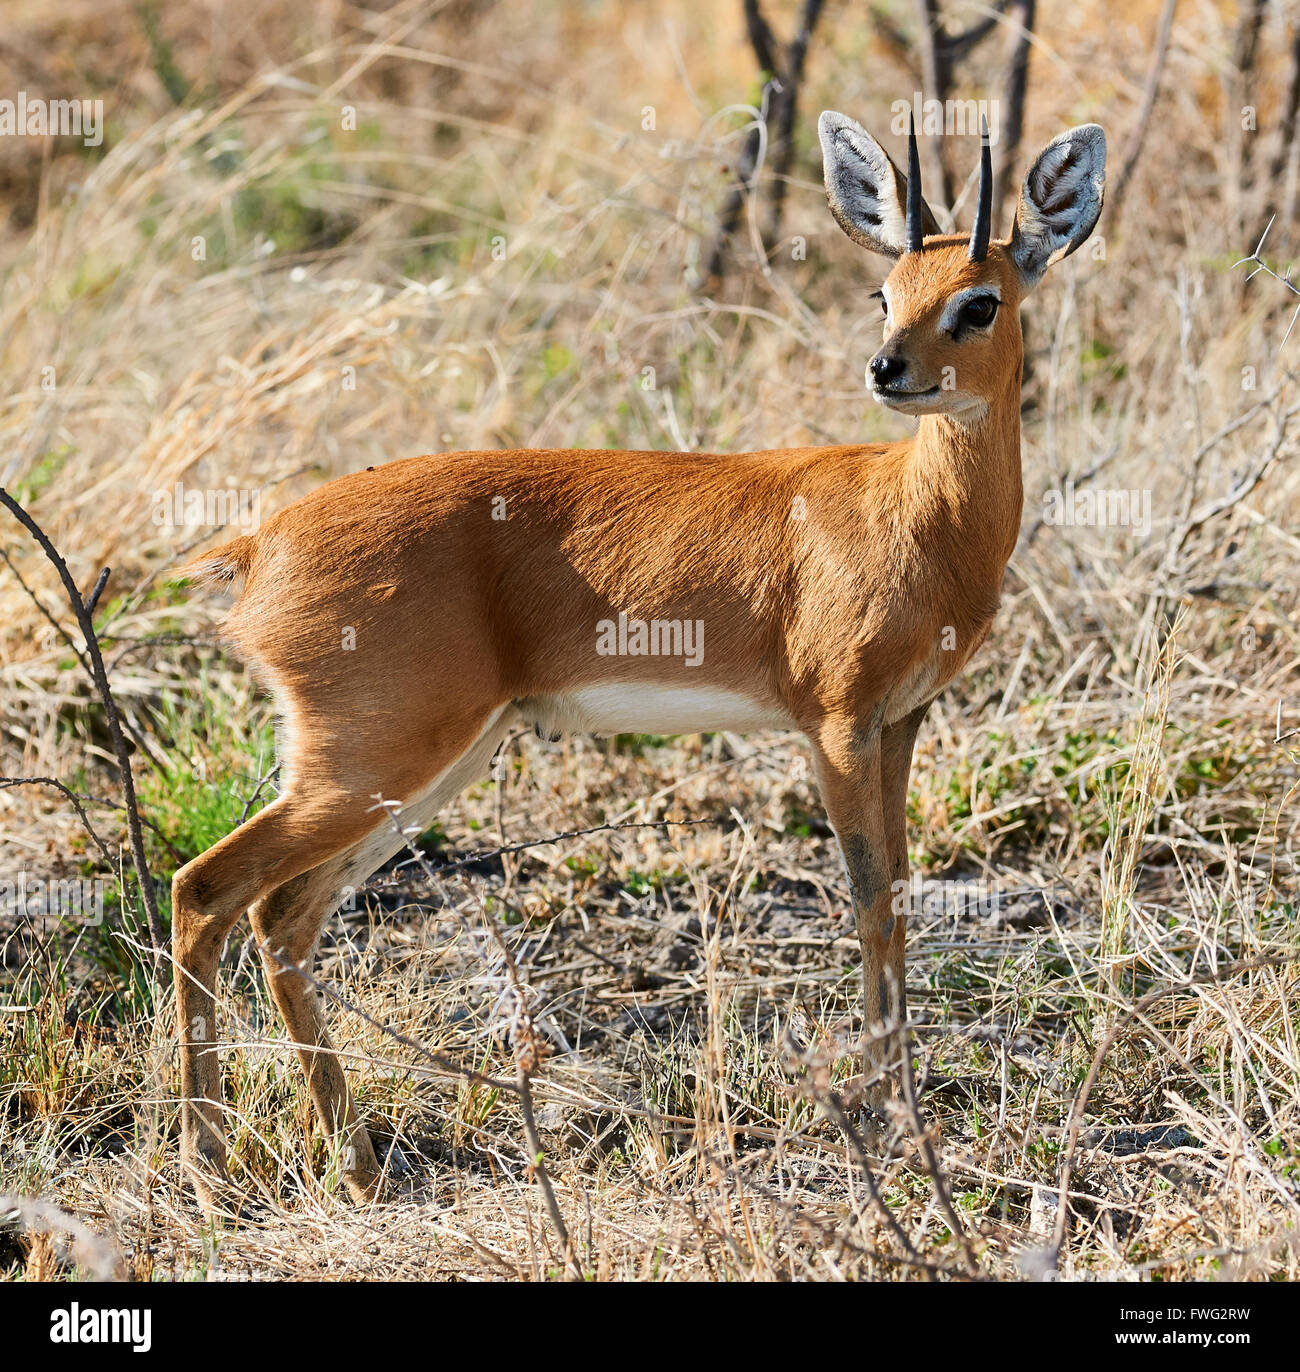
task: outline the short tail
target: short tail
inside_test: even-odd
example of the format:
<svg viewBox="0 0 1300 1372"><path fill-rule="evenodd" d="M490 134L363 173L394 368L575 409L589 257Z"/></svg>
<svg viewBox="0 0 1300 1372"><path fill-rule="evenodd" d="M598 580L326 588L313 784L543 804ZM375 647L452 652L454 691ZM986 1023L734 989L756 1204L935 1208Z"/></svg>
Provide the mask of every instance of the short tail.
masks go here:
<svg viewBox="0 0 1300 1372"><path fill-rule="evenodd" d="M200 585L230 587L245 580L251 570L257 541L254 536L240 536L213 550L196 556L180 569L180 574L190 578Z"/></svg>

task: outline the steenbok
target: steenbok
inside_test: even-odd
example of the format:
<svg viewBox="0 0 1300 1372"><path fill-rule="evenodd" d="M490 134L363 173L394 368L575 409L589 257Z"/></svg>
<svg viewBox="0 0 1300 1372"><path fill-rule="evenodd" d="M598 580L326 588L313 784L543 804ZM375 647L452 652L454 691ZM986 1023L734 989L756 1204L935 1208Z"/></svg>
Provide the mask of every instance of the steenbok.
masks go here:
<svg viewBox="0 0 1300 1372"><path fill-rule="evenodd" d="M177 873L172 887L185 1167L207 1203L227 1191L214 982L222 942L246 909L325 1132L337 1147L352 1194L372 1197L381 1171L328 1036L318 995L293 968L311 959L324 919L404 842L378 798L400 804L403 824L421 826L483 772L511 724L598 734L797 728L809 738L822 797L844 857L863 955L865 1027L878 1030L904 1018L905 919L890 889L907 878L905 803L915 734L930 703L986 637L1021 520L1021 300L1051 266L1090 235L1101 211L1106 139L1096 124L1069 129L1046 146L1025 179L1010 240L990 242L991 155L984 135L977 216L971 235L942 235L921 196L914 135L907 178L855 121L828 111L819 124L831 214L856 243L897 260L883 285L884 343L868 365L868 388L878 403L921 420L908 441L728 454L543 450L425 455L339 478L192 565L199 576L244 584L225 631L274 695L280 721L281 793L268 806ZM869 1078L886 1066L879 1031L867 1051Z"/></svg>

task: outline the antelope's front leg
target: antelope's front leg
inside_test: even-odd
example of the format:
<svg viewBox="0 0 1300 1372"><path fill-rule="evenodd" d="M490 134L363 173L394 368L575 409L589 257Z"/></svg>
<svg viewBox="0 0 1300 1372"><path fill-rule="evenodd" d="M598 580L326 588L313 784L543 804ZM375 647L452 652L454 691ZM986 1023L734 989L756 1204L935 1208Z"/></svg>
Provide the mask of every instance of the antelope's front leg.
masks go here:
<svg viewBox="0 0 1300 1372"><path fill-rule="evenodd" d="M901 814L895 814L905 796L914 725L906 742L900 789L901 726L882 728L883 709L879 708L868 721L838 719L824 722L812 741L819 785L831 824L836 834L847 870L862 955L865 1035L864 1066L868 1102L879 1106L889 1092L889 1073L898 1066L895 1039L888 1031L902 1023L906 1016L905 973L906 902L896 883L906 876L906 851Z"/></svg>
<svg viewBox="0 0 1300 1372"><path fill-rule="evenodd" d="M893 969L897 998L894 1007L898 1024L906 1021L905 951L907 914L910 900L910 878L906 828L906 806L915 738L928 708L927 703L897 722L882 729L880 745L881 799L889 871L890 909L893 916L886 966Z"/></svg>

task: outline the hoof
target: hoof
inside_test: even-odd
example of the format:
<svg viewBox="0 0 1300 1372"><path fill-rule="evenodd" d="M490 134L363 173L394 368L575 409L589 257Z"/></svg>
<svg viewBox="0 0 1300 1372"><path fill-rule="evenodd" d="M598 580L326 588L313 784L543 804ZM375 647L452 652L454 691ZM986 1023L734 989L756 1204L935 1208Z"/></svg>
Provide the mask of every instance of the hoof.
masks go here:
<svg viewBox="0 0 1300 1372"><path fill-rule="evenodd" d="M380 1173L370 1174L351 1173L345 1175L343 1179L350 1198L356 1205L369 1205L380 1199L383 1188Z"/></svg>
<svg viewBox="0 0 1300 1372"><path fill-rule="evenodd" d="M241 1226L265 1219L269 1213L266 1206L230 1180L223 1159L200 1154L189 1154L182 1157L182 1177L192 1188L199 1207L206 1218L217 1223Z"/></svg>

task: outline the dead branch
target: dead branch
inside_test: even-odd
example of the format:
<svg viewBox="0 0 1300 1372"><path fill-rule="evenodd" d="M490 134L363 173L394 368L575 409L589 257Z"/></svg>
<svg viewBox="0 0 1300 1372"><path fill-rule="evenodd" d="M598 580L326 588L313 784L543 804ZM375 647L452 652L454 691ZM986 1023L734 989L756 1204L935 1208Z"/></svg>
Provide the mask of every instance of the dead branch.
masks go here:
<svg viewBox="0 0 1300 1372"><path fill-rule="evenodd" d="M706 262L701 284L709 291L715 290L726 272L728 247L756 185L767 141L769 120L776 130L772 145L775 180L772 201L767 218L767 238L773 243L779 236L789 170L793 156L793 134L799 90L810 42L824 6L824 0L804 0L795 36L783 47L777 40L757 0L744 0L743 8L747 35L764 82L762 107L747 136L737 169L736 180L720 211L718 226Z"/></svg>
<svg viewBox="0 0 1300 1372"><path fill-rule="evenodd" d="M949 96L952 70L950 56L936 0L918 0L920 30L917 42L920 56L923 95L943 103ZM944 139L924 139L922 145L928 165L925 174L932 188L937 188L937 198L946 207L952 203L952 183L944 155Z"/></svg>
<svg viewBox="0 0 1300 1372"><path fill-rule="evenodd" d="M794 147L793 133L799 92L809 45L825 0L805 0L796 32L786 50L784 67L779 89L773 94L772 117L777 132L770 151L773 171L773 185L767 225L767 241L774 245L779 238Z"/></svg>
<svg viewBox="0 0 1300 1372"><path fill-rule="evenodd" d="M991 222L997 224L1011 178L1014 174L1023 132L1024 110L1028 80L1028 68L1036 10L1035 0L1016 0L1017 20L1012 30L1004 99L1006 109L1000 125L998 166L995 173L992 200Z"/></svg>
<svg viewBox="0 0 1300 1372"><path fill-rule="evenodd" d="M951 1198L950 1189L920 1113L911 1066L911 1046L906 1024L900 1024L897 1029L901 1049L898 1073L901 1091L924 1167L929 1177L936 1197L953 1234L960 1244L969 1271L973 1274L977 1269L977 1263L966 1228L956 1211Z"/></svg>
<svg viewBox="0 0 1300 1372"><path fill-rule="evenodd" d="M1279 133L1278 146L1270 166L1269 193L1264 209L1265 213L1282 218L1284 244L1289 246L1291 239L1291 226L1294 221L1298 180L1300 176L1300 142L1295 138L1297 124L1300 120L1300 22L1291 34L1289 72ZM1273 196L1280 183L1281 189L1280 203Z"/></svg>
<svg viewBox="0 0 1300 1372"><path fill-rule="evenodd" d="M528 1170L537 1180L550 1221L560 1242L571 1279L581 1281L585 1278L551 1183L536 1126L531 1082L545 1057L546 1047L534 1024L528 999L511 949L476 893L470 890L479 905L482 923L501 951L514 1002L511 1038L516 1060L515 1093L519 1098L526 1143ZM388 814L419 869L440 893L447 908L455 913L466 933L472 938L472 931L458 911L443 880L411 840L415 837L400 824L400 806L380 800L379 804Z"/></svg>
<svg viewBox="0 0 1300 1372"><path fill-rule="evenodd" d="M109 867L116 870L116 860L104 841L93 827L81 803L83 799L95 801L94 797L78 795L59 779L50 777L29 777L21 778L0 776L0 788L7 789L14 787L28 785L43 785L56 789L65 796L73 807L84 828L95 844Z"/></svg>
<svg viewBox="0 0 1300 1372"><path fill-rule="evenodd" d="M59 779L48 777L16 777L0 776L0 789L28 785L45 785L60 791L76 809L84 827L111 866L116 870L117 861L108 850L104 842L90 824L79 802L85 802L124 812L126 808L123 803L111 799L73 791ZM163 844L177 863L183 864L185 859L161 828L144 814L139 819Z"/></svg>
<svg viewBox="0 0 1300 1372"><path fill-rule="evenodd" d="M927 1280L934 1281L934 1276L886 1203L877 1183L864 1142L839 1095L828 1086L815 1092L815 1098L843 1133L875 1207L895 1236L909 1261L924 1270Z"/></svg>
<svg viewBox="0 0 1300 1372"><path fill-rule="evenodd" d="M1116 221L1130 180L1140 156L1157 96L1161 76L1164 68L1177 0L1166 0L1157 24L1155 42L1137 118L1126 145L1119 172L1109 195L1111 220Z"/></svg>
<svg viewBox="0 0 1300 1372"><path fill-rule="evenodd" d="M705 818L671 820L615 822L571 830L538 839L503 845L497 848L479 851L449 862L429 866L425 855L421 853L421 870L435 875L453 872L501 857L598 833L648 829L666 829L676 827L691 827L714 822ZM379 889L385 883L369 882L363 889ZM399 865L405 867L415 859Z"/></svg>
<svg viewBox="0 0 1300 1372"><path fill-rule="evenodd" d="M1250 102L1250 87L1257 61L1260 30L1269 0L1240 0L1238 22L1232 59L1230 110ZM1239 120L1229 118L1229 125L1236 162L1235 173L1238 194L1249 185L1254 149L1254 138L1244 138Z"/></svg>
<svg viewBox="0 0 1300 1372"><path fill-rule="evenodd" d="M36 521L1 487L0 501L30 533L57 571L85 641L92 679L105 710L109 730L121 777L133 863L147 917L157 976L168 977L167 964L163 956L166 940L144 846L143 835L127 743L118 710L111 691L90 610L107 581L108 568L101 573L90 601L84 601L65 561Z"/></svg>

